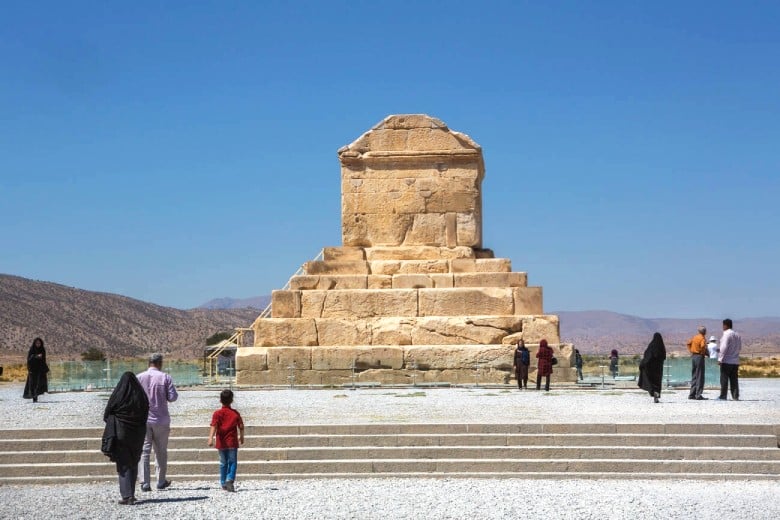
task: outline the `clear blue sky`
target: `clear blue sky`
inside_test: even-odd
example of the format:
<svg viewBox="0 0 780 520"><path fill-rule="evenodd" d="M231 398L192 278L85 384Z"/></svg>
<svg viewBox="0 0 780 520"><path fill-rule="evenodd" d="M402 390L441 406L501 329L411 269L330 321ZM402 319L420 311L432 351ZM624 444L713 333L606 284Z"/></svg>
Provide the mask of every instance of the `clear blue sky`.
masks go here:
<svg viewBox="0 0 780 520"><path fill-rule="evenodd" d="M189 309L215 297L251 297L282 287L296 269L324 246L340 245L340 172L336 151L391 113L426 113L467 134L483 147L487 173L483 184L484 244L528 274L530 284L545 287L545 311L603 309L647 317L738 317L780 315L780 5L776 2L456 2L157 2L4 2L0 19L0 272Z"/></svg>

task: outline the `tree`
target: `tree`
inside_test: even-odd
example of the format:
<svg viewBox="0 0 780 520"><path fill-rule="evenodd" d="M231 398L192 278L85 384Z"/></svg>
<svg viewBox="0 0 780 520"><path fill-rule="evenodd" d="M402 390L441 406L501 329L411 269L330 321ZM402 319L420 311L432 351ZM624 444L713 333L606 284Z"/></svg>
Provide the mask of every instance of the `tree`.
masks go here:
<svg viewBox="0 0 780 520"><path fill-rule="evenodd" d="M210 336L206 341L206 345L208 346L217 344L222 341L231 338L232 334L228 332L218 332Z"/></svg>
<svg viewBox="0 0 780 520"><path fill-rule="evenodd" d="M85 351L81 353L82 361L105 361L106 357L103 351L95 347L91 347Z"/></svg>

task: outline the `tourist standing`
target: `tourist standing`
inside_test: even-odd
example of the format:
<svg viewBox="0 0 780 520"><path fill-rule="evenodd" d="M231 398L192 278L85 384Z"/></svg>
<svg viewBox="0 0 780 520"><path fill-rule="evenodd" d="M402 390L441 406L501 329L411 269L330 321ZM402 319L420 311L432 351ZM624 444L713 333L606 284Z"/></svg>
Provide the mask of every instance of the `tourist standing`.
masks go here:
<svg viewBox="0 0 780 520"><path fill-rule="evenodd" d="M546 339L542 339L539 345L539 349L536 355L538 362L536 384L536 389L540 391L541 383L541 378L545 376L545 391L549 391L550 381L550 377L553 371L553 352L552 348L548 346Z"/></svg>
<svg viewBox="0 0 780 520"><path fill-rule="evenodd" d="M167 468L167 448L170 431L170 417L167 404L177 400L178 395L171 376L161 370L163 363L163 356L159 354L152 354L149 359L149 369L138 375L138 380L149 399L149 412L140 468L142 487L142 491L151 491L150 478L150 455L153 446L155 454L156 478L156 486L158 490L166 489L172 482L166 478Z"/></svg>
<svg viewBox="0 0 780 520"><path fill-rule="evenodd" d="M43 341L40 337L36 337L33 342L28 352L27 359L27 366L28 374L22 398L31 399L34 403L38 401L38 396L49 391L47 381L49 369L46 359L46 352Z"/></svg>
<svg viewBox="0 0 780 520"><path fill-rule="evenodd" d="M666 358L666 351L664 342L660 333L656 332L645 351L639 366L640 373L639 374L638 386L647 391L654 399L655 404L659 402L662 383L664 362Z"/></svg>
<svg viewBox="0 0 780 520"><path fill-rule="evenodd" d="M519 339L514 354L513 368L516 376L518 387L521 391L525 387L527 390L528 373L530 362L530 353L526 347L523 339Z"/></svg>
<svg viewBox="0 0 780 520"><path fill-rule="evenodd" d="M582 369L583 367L583 359L578 349L575 349L575 366L577 371L577 375L578 381L584 380Z"/></svg>
<svg viewBox="0 0 780 520"><path fill-rule="evenodd" d="M116 463L121 498L119 505L132 505L136 503L135 490L139 463L146 431L149 408L148 398L135 375L128 371L123 374L108 400L104 413L105 430L103 435L101 451Z"/></svg>
<svg viewBox="0 0 780 520"><path fill-rule="evenodd" d="M610 354L610 360L609 369L613 379L617 377L619 372L619 357L617 349L613 349Z"/></svg>
<svg viewBox="0 0 780 520"><path fill-rule="evenodd" d="M239 412L231 408L234 395L230 389L224 389L220 395L221 408L213 413L209 433L208 446L213 446L216 438L216 447L219 453L220 465L220 483L223 489L230 492L235 492L234 484L237 467L237 455L239 444L244 444L244 425Z"/></svg>
<svg viewBox="0 0 780 520"><path fill-rule="evenodd" d="M687 342L687 347L691 355L692 373L690 385L689 399L700 400L706 400L707 398L702 396L704 388L705 376L705 357L707 354L706 328L703 326L698 326L698 333Z"/></svg>
<svg viewBox="0 0 780 520"><path fill-rule="evenodd" d="M718 362L720 366L720 379L721 387L719 400L726 400L729 384L731 387L732 400L739 400L738 369L739 371L739 356L742 348L741 337L737 332L732 329L733 324L731 319L723 319L723 334L720 341L720 350L718 356Z"/></svg>
<svg viewBox="0 0 780 520"><path fill-rule="evenodd" d="M717 360L718 358L719 349L717 340L715 336L711 336L707 345L707 349L710 360L711 359Z"/></svg>

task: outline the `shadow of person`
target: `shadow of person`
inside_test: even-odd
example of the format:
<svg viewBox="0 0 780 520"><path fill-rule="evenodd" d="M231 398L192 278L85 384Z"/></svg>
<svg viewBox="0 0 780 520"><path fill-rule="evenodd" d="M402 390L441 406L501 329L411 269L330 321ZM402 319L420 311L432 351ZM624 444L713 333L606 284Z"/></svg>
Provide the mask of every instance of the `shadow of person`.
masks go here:
<svg viewBox="0 0 780 520"><path fill-rule="evenodd" d="M136 504L170 503L187 502L192 502L197 501L206 500L210 497L204 496L195 496L197 497L159 498L145 499L141 500L137 500Z"/></svg>

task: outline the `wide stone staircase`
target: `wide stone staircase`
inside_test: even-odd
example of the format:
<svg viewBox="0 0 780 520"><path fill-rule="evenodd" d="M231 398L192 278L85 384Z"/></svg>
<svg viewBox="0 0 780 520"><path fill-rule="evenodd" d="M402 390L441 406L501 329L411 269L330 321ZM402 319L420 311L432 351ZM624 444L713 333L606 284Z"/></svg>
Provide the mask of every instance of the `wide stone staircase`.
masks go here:
<svg viewBox="0 0 780 520"><path fill-rule="evenodd" d="M361 424L357 425L247 426L246 444L239 450L239 479L257 479L402 477L559 478L611 478L780 479L780 452L776 425L682 424ZM0 484L43 484L115 480L115 467L99 450L102 428L60 429L0 430ZM168 476L173 480L215 480L218 475L218 457L213 448L206 447L207 427L174 427L170 436Z"/></svg>

